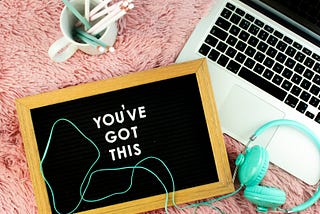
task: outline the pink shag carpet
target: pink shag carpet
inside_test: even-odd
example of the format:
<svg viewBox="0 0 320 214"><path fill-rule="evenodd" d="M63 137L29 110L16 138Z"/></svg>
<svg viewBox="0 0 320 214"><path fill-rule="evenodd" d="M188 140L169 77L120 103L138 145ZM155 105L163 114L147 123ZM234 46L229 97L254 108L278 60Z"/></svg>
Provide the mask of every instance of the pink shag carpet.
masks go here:
<svg viewBox="0 0 320 214"><path fill-rule="evenodd" d="M63 63L57 63L50 60L47 54L50 45L61 36L59 25L59 16L64 4L58 0L0 0L0 7L0 161L0 214L19 214L37 213L37 209L28 170L15 107L15 98L36 94L83 83L90 82L122 75L133 72L140 71L173 63L188 37L201 17L205 14L213 2L209 0L147 0L135 0L135 8L119 22L119 30L117 40L115 44L116 52L112 54L106 54L98 56L89 56L79 51L70 59ZM301 203L310 197L315 191L315 187L307 185L271 164L267 175L263 182L264 184L281 188L287 193L287 202L282 208L289 208ZM242 191L235 196L218 202L214 204L226 213L256 213L254 206L244 199ZM225 135L226 146L228 151L232 171L234 168L234 160L236 156L243 148L239 143ZM320 213L320 202L308 209L303 213ZM196 213L217 213L213 209L203 206L198 209ZM174 208L169 208L170 213L192 213L193 210L180 211ZM163 209L147 212L151 213L164 213ZM240 186L237 181L234 186Z"/></svg>

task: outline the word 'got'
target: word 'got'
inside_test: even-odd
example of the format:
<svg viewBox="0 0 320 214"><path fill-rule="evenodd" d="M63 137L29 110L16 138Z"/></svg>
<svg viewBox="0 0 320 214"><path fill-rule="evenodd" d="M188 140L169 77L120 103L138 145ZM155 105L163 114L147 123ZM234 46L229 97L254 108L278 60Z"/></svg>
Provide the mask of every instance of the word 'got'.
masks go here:
<svg viewBox="0 0 320 214"><path fill-rule="evenodd" d="M120 129L116 132L111 130L111 131L106 132L105 136L105 140L109 143L113 143L117 141L119 139L123 141L127 140L131 137L133 137L135 140L137 137L137 126L134 126L130 128L122 128Z"/></svg>

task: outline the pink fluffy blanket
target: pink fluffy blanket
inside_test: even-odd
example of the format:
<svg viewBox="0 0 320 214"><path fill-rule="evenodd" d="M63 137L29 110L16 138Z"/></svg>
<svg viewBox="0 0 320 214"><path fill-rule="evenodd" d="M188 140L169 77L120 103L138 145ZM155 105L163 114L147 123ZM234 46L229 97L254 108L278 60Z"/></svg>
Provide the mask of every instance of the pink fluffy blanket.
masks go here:
<svg viewBox="0 0 320 214"><path fill-rule="evenodd" d="M115 44L116 52L95 56L89 56L79 51L70 59L63 63L56 63L49 59L47 52L50 45L62 35L59 26L59 16L64 4L59 0L26 0L22 1L8 0L0 0L0 7L0 161L0 213L38 213L33 193L33 189L30 179L14 103L17 98L79 84L104 79L174 63L176 57L199 20L207 11L213 2L209 0L147 0L136 0L134 9L118 23L119 29L118 36ZM262 183L283 189L287 194L287 201L283 208L289 208L301 203L310 197L315 192L315 187L307 185L271 164L267 176ZM242 191L234 196L213 204L227 213L255 213L255 207L245 200ZM225 140L232 171L234 167L233 161L242 148L240 144L226 135ZM305 211L305 213L320 213L320 203L318 203ZM215 213L214 209L205 206L198 208L197 213ZM180 211L174 208L169 208L170 213L192 213L193 210ZM148 212L151 213L164 213L163 209ZM234 186L240 186L237 181Z"/></svg>

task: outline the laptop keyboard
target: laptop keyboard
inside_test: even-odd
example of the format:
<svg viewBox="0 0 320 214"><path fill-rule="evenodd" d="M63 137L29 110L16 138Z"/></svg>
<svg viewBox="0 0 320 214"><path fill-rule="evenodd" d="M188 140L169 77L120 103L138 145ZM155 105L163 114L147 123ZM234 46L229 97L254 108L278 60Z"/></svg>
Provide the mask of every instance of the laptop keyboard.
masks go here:
<svg viewBox="0 0 320 214"><path fill-rule="evenodd" d="M228 2L198 51L202 55L226 68L231 72L237 75L275 97L309 118L314 120L320 124L320 56L295 41L277 30L239 8Z"/></svg>

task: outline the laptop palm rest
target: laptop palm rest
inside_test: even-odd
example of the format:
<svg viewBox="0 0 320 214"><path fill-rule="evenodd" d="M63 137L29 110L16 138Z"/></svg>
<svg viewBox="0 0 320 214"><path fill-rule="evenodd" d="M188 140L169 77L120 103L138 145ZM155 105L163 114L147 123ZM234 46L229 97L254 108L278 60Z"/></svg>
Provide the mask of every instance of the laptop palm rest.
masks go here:
<svg viewBox="0 0 320 214"><path fill-rule="evenodd" d="M225 100L223 100L219 109L219 115L221 122L222 127L224 132L246 144L250 137L258 127L267 122L274 119L279 119L285 116L284 112L276 108L270 104L262 100L258 97L245 89L237 85L233 85L227 96ZM270 141L274 134L275 130L267 131L267 132L257 139L258 143L263 146L266 146L265 143Z"/></svg>

